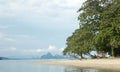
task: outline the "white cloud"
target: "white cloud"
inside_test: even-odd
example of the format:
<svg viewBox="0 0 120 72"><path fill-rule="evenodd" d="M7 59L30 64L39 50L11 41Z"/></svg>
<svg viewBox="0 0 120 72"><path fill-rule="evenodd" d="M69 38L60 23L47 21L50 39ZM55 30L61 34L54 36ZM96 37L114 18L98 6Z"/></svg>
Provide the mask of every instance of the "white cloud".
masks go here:
<svg viewBox="0 0 120 72"><path fill-rule="evenodd" d="M57 48L55 46L51 45L49 45L48 48L41 48L29 49L23 49L23 52L32 52L36 53L41 52L53 52L57 50Z"/></svg>
<svg viewBox="0 0 120 72"><path fill-rule="evenodd" d="M42 52L44 50L40 49L36 49L36 52Z"/></svg>
<svg viewBox="0 0 120 72"><path fill-rule="evenodd" d="M48 49L45 51L49 51L56 50L56 47L52 45L49 45Z"/></svg>
<svg viewBox="0 0 120 72"><path fill-rule="evenodd" d="M48 29L50 29L49 25L53 27L50 28L59 29L66 29L70 27L70 24L74 24L71 26L72 28L76 26L74 23L77 21L77 11L79 8L81 4L84 0L73 0L75 1L71 0L10 0L8 1L4 1L4 2L0 7L0 18L3 17L11 18L15 18L15 20L18 20L25 24L27 24L29 26L33 26L40 27ZM60 26L59 27L59 28L56 27ZM60 25L62 24L63 26Z"/></svg>
<svg viewBox="0 0 120 72"><path fill-rule="evenodd" d="M16 51L18 49L15 47L10 47L6 48L0 48L0 51Z"/></svg>
<svg viewBox="0 0 120 72"><path fill-rule="evenodd" d="M4 1L4 5L3 3L0 8L0 12L4 13L2 14L7 14L14 15L23 13L24 14L25 12L29 14L29 13L33 13L31 14L34 15L34 13L38 13L42 15L43 13L45 16L46 12L47 14L52 13L58 12L59 14L61 11L65 11L70 10L74 11L75 9L80 8L78 7L82 5L80 4L84 1L82 0L73 0L75 1L71 0L13 0L15 1L9 0L11 1ZM58 8L62 8L62 10L60 9ZM69 13L71 11L67 12Z"/></svg>
<svg viewBox="0 0 120 72"><path fill-rule="evenodd" d="M9 35L2 33L0 33L0 40L5 41L12 42L17 41L15 39L10 37Z"/></svg>
<svg viewBox="0 0 120 72"><path fill-rule="evenodd" d="M25 53L45 53L50 52L54 54L62 54L62 50L63 52L64 48L59 48L61 49L54 47L56 46L50 45L49 44L48 48L41 48L29 49L24 49L20 51L23 51Z"/></svg>
<svg viewBox="0 0 120 72"><path fill-rule="evenodd" d="M32 53L37 53L44 52L44 50L42 49L24 49L23 52Z"/></svg>
<svg viewBox="0 0 120 72"><path fill-rule="evenodd" d="M29 35L23 34L19 35L15 35L16 37L27 38L33 38Z"/></svg>
<svg viewBox="0 0 120 72"><path fill-rule="evenodd" d="M60 30L57 32L61 32L61 30L65 32L67 32L64 30L71 30L71 32L75 24L75 18L77 19L76 14L77 14L76 12L83 1L84 0L0 0L0 18L1 20L0 24L9 23L11 23L6 25L8 25L9 26L1 25L0 26L0 30L6 33L0 33L0 39L3 45L14 46L18 48L20 52L29 53L36 53L49 52L58 53L63 51L63 48L57 48L57 47L53 45L49 45L48 48L39 48L39 45L41 45L41 47L45 47L43 46L50 44L51 44L55 43L47 40L53 40L48 38L52 37L57 40L59 36L55 35L54 37L53 35L55 31L56 34L57 30ZM10 28L10 24L16 25L14 28ZM44 34L46 35L50 34L51 35L50 37L46 36L44 38ZM65 38L60 36L60 39ZM12 50L15 50L15 48L12 48ZM37 32L33 33L34 31L38 31ZM46 31L41 31L39 30L44 30ZM19 48L23 48L24 49L19 49ZM8 30L4 30L2 29L6 29ZM63 43L62 41L61 45ZM28 30L31 29L30 31ZM31 30L34 29L33 31ZM47 31L50 30L52 31ZM35 36L30 36L33 35ZM23 28L22 26L23 24ZM64 36L63 34L62 36ZM55 44L57 44L56 42ZM25 30L27 31L24 31ZM38 32L38 35L37 33ZM28 34L30 35L27 35ZM67 37L67 34L66 35ZM36 48L33 48L34 47Z"/></svg>
<svg viewBox="0 0 120 72"><path fill-rule="evenodd" d="M11 52L13 56L14 55L25 55L23 56L28 55L39 55L40 56L47 53L48 52L50 52L55 55L56 54L62 54L62 52L63 48L59 49L60 48L54 48L54 46L50 45L52 46L50 46L47 48L36 48L26 49L28 48L20 49L13 46L6 48L0 48L0 52L4 54L5 55L9 54L12 55L10 54ZM15 53L12 53L13 51Z"/></svg>
<svg viewBox="0 0 120 72"><path fill-rule="evenodd" d="M6 37L6 38L3 39L6 41L15 42L16 40L15 39Z"/></svg>
<svg viewBox="0 0 120 72"><path fill-rule="evenodd" d="M10 50L14 51L18 49L15 47L10 47Z"/></svg>
<svg viewBox="0 0 120 72"><path fill-rule="evenodd" d="M19 4L15 2L10 2L8 5L10 10L16 10L20 8Z"/></svg>
<svg viewBox="0 0 120 72"><path fill-rule="evenodd" d="M65 7L70 8L75 8L79 6L81 6L81 4L84 0L79 1L81 0L73 0L75 1L71 0L54 0L54 3L59 6L62 7L63 7L67 8Z"/></svg>
<svg viewBox="0 0 120 72"><path fill-rule="evenodd" d="M60 48L59 51L62 52L64 52L62 51L66 48Z"/></svg>

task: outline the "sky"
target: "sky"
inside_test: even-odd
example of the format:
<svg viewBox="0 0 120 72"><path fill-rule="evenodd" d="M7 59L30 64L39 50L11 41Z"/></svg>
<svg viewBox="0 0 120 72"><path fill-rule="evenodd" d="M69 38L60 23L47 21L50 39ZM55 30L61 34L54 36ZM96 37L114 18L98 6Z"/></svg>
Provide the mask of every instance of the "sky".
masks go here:
<svg viewBox="0 0 120 72"><path fill-rule="evenodd" d="M67 37L71 35L73 31L79 27L79 22L77 19L78 15L77 11L80 7L84 1L85 0L0 0L0 56L8 56L6 57L13 56L39 56L44 54L48 52L50 52L53 54L61 54L64 49L66 46L66 41Z"/></svg>

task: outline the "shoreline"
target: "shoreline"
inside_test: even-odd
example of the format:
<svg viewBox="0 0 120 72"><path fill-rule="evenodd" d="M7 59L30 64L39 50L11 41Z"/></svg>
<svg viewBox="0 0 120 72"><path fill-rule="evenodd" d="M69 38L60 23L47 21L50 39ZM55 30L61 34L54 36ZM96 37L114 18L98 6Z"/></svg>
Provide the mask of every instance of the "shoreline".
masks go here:
<svg viewBox="0 0 120 72"><path fill-rule="evenodd" d="M100 69L111 70L120 71L120 58L116 58L114 59L90 59L84 60L86 59L80 60L72 60L58 61L52 61L38 62L33 62L36 64L42 64L53 65L66 66L70 66L84 68L93 68Z"/></svg>

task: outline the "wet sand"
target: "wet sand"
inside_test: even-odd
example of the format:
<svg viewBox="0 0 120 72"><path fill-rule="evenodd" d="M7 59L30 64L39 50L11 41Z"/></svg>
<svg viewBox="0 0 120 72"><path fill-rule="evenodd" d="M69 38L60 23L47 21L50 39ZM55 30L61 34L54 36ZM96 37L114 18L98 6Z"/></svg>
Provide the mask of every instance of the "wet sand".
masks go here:
<svg viewBox="0 0 120 72"><path fill-rule="evenodd" d="M84 60L86 59L80 60L72 60L58 61L51 61L39 62L35 62L33 63L40 64L44 64L55 65L68 66L74 66L79 67L92 68L102 69L113 70L120 71L120 58L116 58L118 59L90 59Z"/></svg>

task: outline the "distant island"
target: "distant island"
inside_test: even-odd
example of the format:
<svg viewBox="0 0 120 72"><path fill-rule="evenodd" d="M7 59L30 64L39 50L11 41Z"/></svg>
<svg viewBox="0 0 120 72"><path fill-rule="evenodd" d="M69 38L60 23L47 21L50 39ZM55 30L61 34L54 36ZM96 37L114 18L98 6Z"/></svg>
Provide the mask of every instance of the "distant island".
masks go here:
<svg viewBox="0 0 120 72"><path fill-rule="evenodd" d="M43 55L42 55L40 59L64 59L67 58L62 55L57 55L59 54L53 55L49 52L47 54Z"/></svg>
<svg viewBox="0 0 120 72"><path fill-rule="evenodd" d="M16 57L18 58L14 57L0 57L0 60L26 60L39 59L65 59L69 58L62 55L58 55L60 54L53 55L49 52L41 56L36 58L37 57Z"/></svg>
<svg viewBox="0 0 120 72"><path fill-rule="evenodd" d="M8 60L10 58L4 57L0 57L0 60Z"/></svg>

